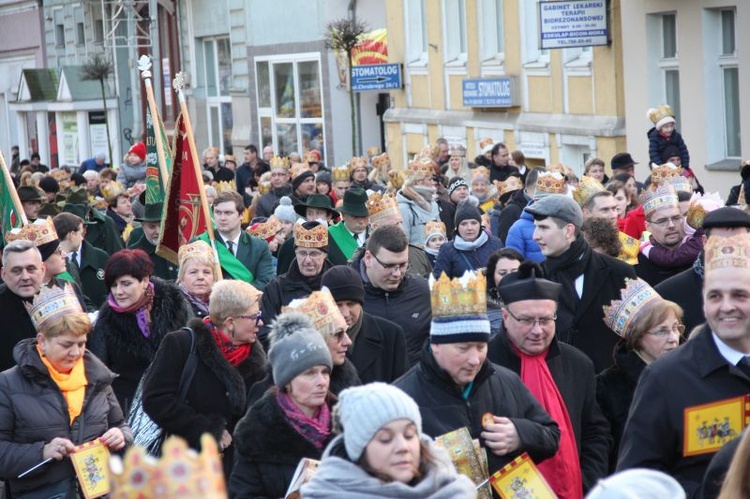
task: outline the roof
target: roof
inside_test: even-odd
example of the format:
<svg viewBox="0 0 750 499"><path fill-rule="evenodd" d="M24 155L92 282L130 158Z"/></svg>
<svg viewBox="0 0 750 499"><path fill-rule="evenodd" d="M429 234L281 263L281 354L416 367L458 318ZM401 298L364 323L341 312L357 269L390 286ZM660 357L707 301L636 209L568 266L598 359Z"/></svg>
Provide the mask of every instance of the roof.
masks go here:
<svg viewBox="0 0 750 499"><path fill-rule="evenodd" d="M22 69L21 79L19 84L18 101L26 102L55 101L57 96L59 79L58 74L56 69Z"/></svg>
<svg viewBox="0 0 750 499"><path fill-rule="evenodd" d="M56 91L56 97L58 101L73 101L96 100L101 100L101 86L99 81L95 80L85 80L82 78L83 72L83 66L78 65L74 66L62 66L59 85ZM105 81L105 90L107 97L112 97L109 84Z"/></svg>

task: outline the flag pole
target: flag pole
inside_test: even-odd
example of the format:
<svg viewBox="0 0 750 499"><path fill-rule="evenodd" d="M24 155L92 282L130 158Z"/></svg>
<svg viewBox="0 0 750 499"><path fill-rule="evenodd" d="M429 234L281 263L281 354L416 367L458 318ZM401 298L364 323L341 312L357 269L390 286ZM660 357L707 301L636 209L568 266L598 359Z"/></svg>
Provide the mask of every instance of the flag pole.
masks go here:
<svg viewBox="0 0 750 499"><path fill-rule="evenodd" d="M215 236L206 195L202 172L200 166L200 161L194 161L199 158L195 144L192 126L183 89L185 85L185 74L181 71L176 74L173 83L173 87L177 93L186 133L191 154L194 159L192 162L195 169L196 178L199 186L201 206L205 217L207 234L214 254L214 261L218 278L221 279L222 275L220 263L216 247Z"/></svg>
<svg viewBox="0 0 750 499"><path fill-rule="evenodd" d="M9 192L16 212L20 218L24 226L29 224L19 197L6 163L4 156L0 150L0 167L2 167L4 181L8 187Z"/></svg>
<svg viewBox="0 0 750 499"><path fill-rule="evenodd" d="M151 62L151 57L145 54L140 57L138 63L139 69L146 88L146 95L149 108L154 123L160 123L161 119L155 101L152 83ZM155 133L154 134L156 145L159 170L162 181L162 189L166 190L166 182L169 177L166 165L166 159L164 156L164 150L162 141L161 130L157 133L157 127L154 126Z"/></svg>

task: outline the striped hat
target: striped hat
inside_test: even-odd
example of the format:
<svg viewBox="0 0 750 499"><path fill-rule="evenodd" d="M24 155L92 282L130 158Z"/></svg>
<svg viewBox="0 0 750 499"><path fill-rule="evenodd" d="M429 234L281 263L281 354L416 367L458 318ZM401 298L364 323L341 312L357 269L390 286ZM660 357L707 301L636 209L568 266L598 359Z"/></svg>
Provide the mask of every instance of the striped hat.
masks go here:
<svg viewBox="0 0 750 499"><path fill-rule="evenodd" d="M471 272L467 271L461 278L449 279L444 272L438 280L430 279L431 293L432 319L430 333L430 342L436 344L470 342L488 342L490 334L490 323L486 311L486 278L482 272Z"/></svg>

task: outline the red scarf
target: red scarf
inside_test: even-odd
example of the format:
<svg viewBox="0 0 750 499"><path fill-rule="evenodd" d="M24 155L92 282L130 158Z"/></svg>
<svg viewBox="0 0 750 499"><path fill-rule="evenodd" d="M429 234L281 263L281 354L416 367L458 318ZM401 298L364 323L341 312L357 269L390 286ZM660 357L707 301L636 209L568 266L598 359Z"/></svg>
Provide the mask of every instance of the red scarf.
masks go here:
<svg viewBox="0 0 750 499"><path fill-rule="evenodd" d="M227 361L233 366L237 366L245 360L249 355L251 351L251 344L234 345L229 337L222 331L215 327L209 316L208 316L203 319L203 323L207 325L210 330L215 343Z"/></svg>
<svg viewBox="0 0 750 499"><path fill-rule="evenodd" d="M521 380L559 426L561 434L558 452L551 458L537 465L538 468L560 499L583 499L581 466L575 436L566 406L546 363L547 350L542 355L532 356L522 353L513 345L513 349L521 359Z"/></svg>

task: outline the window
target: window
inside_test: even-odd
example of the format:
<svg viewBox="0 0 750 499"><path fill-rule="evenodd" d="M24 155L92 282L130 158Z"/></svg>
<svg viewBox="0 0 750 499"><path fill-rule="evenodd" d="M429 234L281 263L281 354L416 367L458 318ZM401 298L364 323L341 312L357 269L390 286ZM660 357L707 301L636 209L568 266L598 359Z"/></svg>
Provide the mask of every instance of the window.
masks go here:
<svg viewBox="0 0 750 499"><path fill-rule="evenodd" d="M478 24L481 30L479 38L479 43L480 59L483 63L502 62L504 53L504 30L503 7L503 0L481 0L479 6L478 12L479 20Z"/></svg>
<svg viewBox="0 0 750 499"><path fill-rule="evenodd" d="M85 34L84 23L80 22L76 24L76 42L78 46L82 46L85 45Z"/></svg>
<svg viewBox="0 0 750 499"><path fill-rule="evenodd" d="M208 134L211 145L219 148L223 154L231 152L231 135L233 123L231 104L231 99L229 92L232 80L231 51L228 37L208 39L203 40L204 64L204 79L206 91L206 95L208 122Z"/></svg>
<svg viewBox="0 0 750 499"><path fill-rule="evenodd" d="M725 157L741 157L740 124L740 112L739 83L738 64L736 50L735 11L728 9L720 11L721 22L720 26L721 38L721 47L719 61L723 91L724 128L725 132Z"/></svg>
<svg viewBox="0 0 750 499"><path fill-rule="evenodd" d="M293 152L303 153L314 149L318 150L325 162L325 147L322 90L322 82L319 53L274 57L257 58L255 62L259 123L259 140L262 145L272 145L277 154L285 156Z"/></svg>
<svg viewBox="0 0 750 499"><path fill-rule="evenodd" d="M95 19L93 24L94 44L102 44L104 40L104 34L103 19Z"/></svg>
<svg viewBox="0 0 750 499"><path fill-rule="evenodd" d="M533 0L519 0L519 6L521 21L521 35L522 43L521 50L522 62L527 69L544 69L548 68L549 62L549 49L540 49L539 30L539 10L538 3Z"/></svg>
<svg viewBox="0 0 750 499"><path fill-rule="evenodd" d="M443 6L444 12L443 18L445 23L444 28L444 55L446 63L465 64L466 60L467 43L466 28L466 11L465 0L444 0Z"/></svg>
<svg viewBox="0 0 750 499"><path fill-rule="evenodd" d="M681 127L680 94L680 80L678 53L677 46L677 28L676 15L672 13L660 15L661 35L661 45L659 65L662 79L663 89L661 101L670 105L675 115L676 127L679 131Z"/></svg>
<svg viewBox="0 0 750 499"><path fill-rule="evenodd" d="M57 47L65 47L65 30L63 24L55 24L55 42Z"/></svg>
<svg viewBox="0 0 750 499"><path fill-rule="evenodd" d="M427 40L426 17L426 0L405 0L405 23L407 64L414 65L426 65L428 57L427 52L428 45Z"/></svg>

